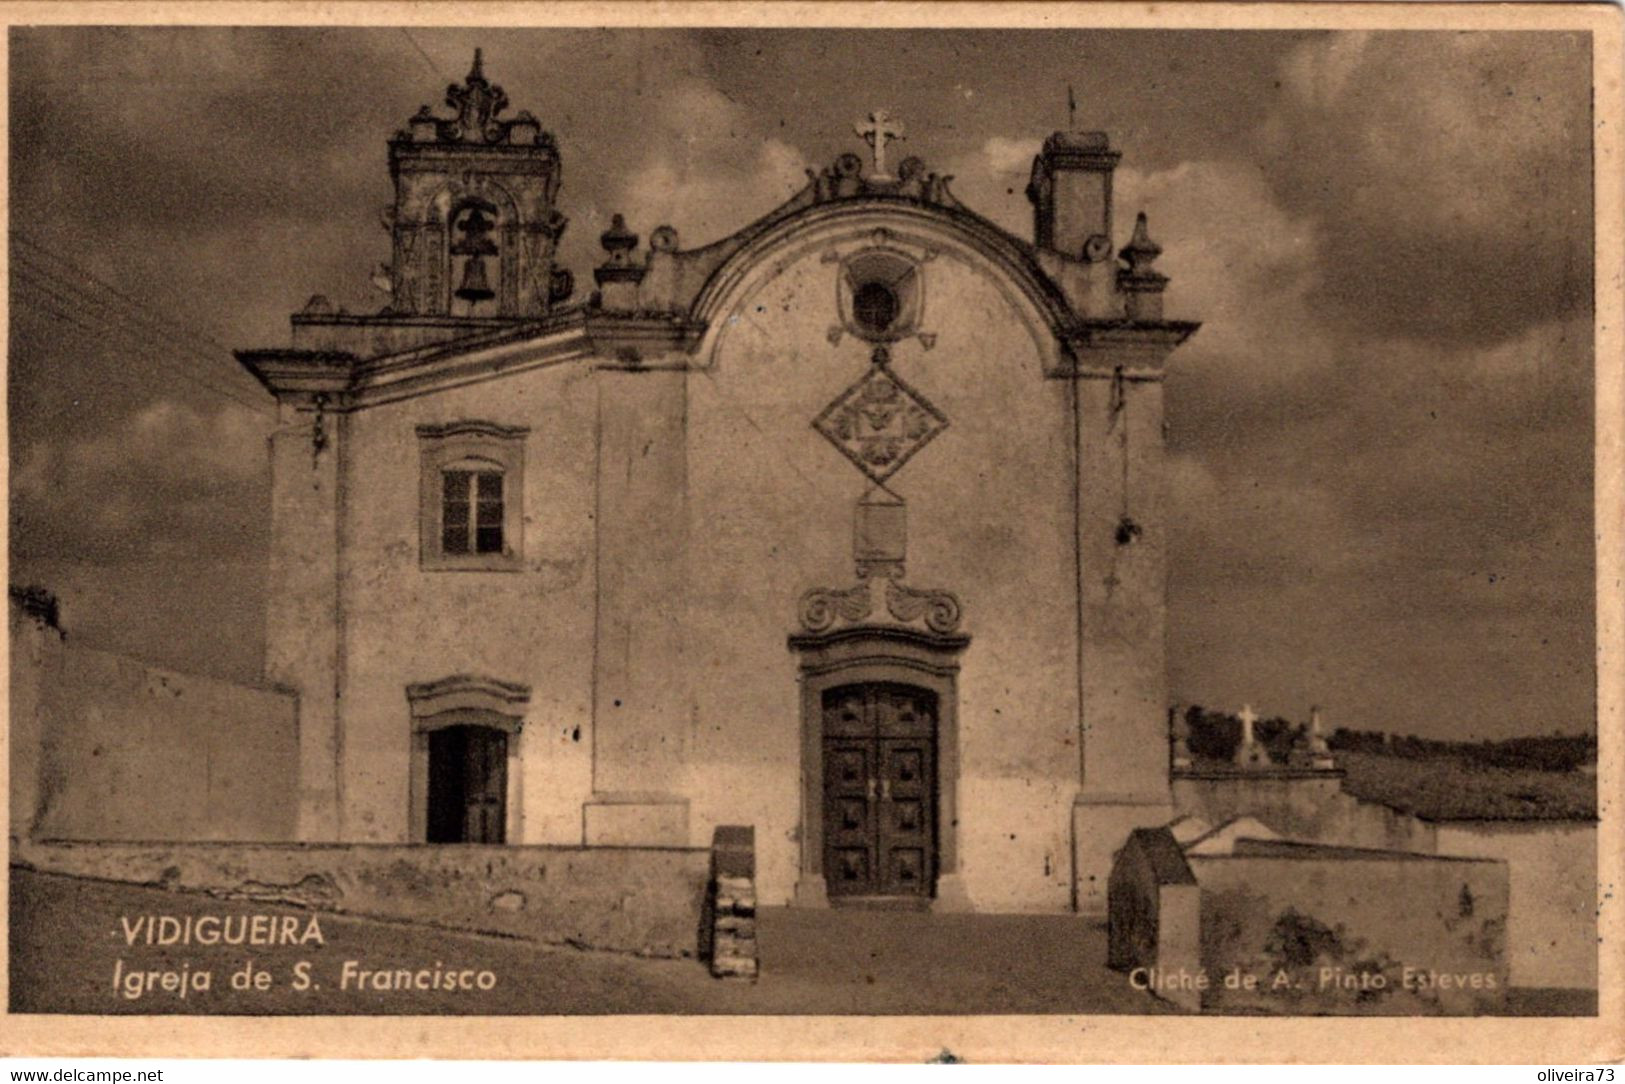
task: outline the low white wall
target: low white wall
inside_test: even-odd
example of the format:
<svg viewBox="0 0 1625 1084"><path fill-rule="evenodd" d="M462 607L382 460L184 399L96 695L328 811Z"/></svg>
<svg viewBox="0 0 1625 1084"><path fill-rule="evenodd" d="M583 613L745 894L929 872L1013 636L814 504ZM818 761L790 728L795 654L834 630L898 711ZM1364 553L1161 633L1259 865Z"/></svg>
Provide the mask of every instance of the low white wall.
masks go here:
<svg viewBox="0 0 1625 1084"><path fill-rule="evenodd" d="M1438 851L1442 854L1503 859L1510 866L1510 906L1506 938L1511 983L1517 987L1597 988L1598 978L1597 895L1597 831L1594 823L1566 821L1443 822L1437 826Z"/></svg>

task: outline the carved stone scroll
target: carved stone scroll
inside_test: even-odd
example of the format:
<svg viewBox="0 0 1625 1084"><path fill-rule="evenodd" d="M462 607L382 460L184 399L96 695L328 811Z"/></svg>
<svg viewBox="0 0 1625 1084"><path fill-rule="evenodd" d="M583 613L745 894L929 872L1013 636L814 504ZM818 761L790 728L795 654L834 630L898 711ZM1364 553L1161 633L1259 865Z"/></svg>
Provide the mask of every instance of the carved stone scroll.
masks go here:
<svg viewBox="0 0 1625 1084"><path fill-rule="evenodd" d="M871 613L873 604L867 583L860 583L849 589L814 588L804 593L800 602L799 617L802 627L809 632L822 632L831 627L838 619L853 623L864 620Z"/></svg>
<svg viewBox="0 0 1625 1084"><path fill-rule="evenodd" d="M890 580L886 589L886 601L888 612L897 620L908 623L922 619L931 631L943 634L951 633L958 628L961 618L961 606L956 596L947 591L915 589Z"/></svg>

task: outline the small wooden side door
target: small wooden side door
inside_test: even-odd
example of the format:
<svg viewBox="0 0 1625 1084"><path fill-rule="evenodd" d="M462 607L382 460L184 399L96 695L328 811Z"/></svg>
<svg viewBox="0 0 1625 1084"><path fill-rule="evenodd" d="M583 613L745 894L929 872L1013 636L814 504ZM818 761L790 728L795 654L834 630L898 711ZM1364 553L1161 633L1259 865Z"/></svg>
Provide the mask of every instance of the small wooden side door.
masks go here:
<svg viewBox="0 0 1625 1084"><path fill-rule="evenodd" d="M494 728L456 724L433 731L429 737L429 781L426 841L433 843L505 843L507 734Z"/></svg>
<svg viewBox="0 0 1625 1084"><path fill-rule="evenodd" d="M505 843L507 780L506 776L508 735L500 730L484 727L470 727L466 755L467 772L464 840L471 843Z"/></svg>

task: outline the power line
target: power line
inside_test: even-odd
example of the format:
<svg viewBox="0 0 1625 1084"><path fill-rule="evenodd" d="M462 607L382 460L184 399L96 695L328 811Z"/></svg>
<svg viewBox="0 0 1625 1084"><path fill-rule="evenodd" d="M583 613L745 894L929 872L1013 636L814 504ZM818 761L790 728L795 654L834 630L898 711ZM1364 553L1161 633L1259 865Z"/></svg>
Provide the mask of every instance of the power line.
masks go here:
<svg viewBox="0 0 1625 1084"><path fill-rule="evenodd" d="M139 328L99 312L76 297L60 292L25 269L14 281L17 285L43 295L58 306L51 314L88 332L109 336L125 344L153 352L150 356L162 359L160 365L206 389L231 398L243 406L258 410L272 410L271 404L246 398L249 393L205 379L202 373L172 361L173 344L159 339Z"/></svg>
<svg viewBox="0 0 1625 1084"><path fill-rule="evenodd" d="M110 336L123 345L135 347L134 356L154 363L190 381L199 388L229 399L241 406L258 412L275 413L270 403L252 401L230 389L207 381L198 373L180 366L168 359L161 349L171 345L97 313L75 303L76 299L59 292L24 267L21 275L13 278L14 284L35 292L53 304L38 304L39 309L90 334Z"/></svg>
<svg viewBox="0 0 1625 1084"><path fill-rule="evenodd" d="M173 368L149 346L123 338L116 332L84 322L68 312L45 305L38 305L38 311L87 334L110 339L122 358L149 363L171 370L181 377L191 381L191 387L229 400L238 407L269 417L274 416L274 408L267 404L255 403L222 388L199 381L191 374ZM131 371L115 366L109 366L97 374L96 380L110 374L125 387L136 388L138 384ZM150 391L155 387L149 376L138 385Z"/></svg>
<svg viewBox="0 0 1625 1084"><path fill-rule="evenodd" d="M268 403L254 401L227 388L200 379L196 373L174 365L149 341L130 335L127 331L103 322L87 322L83 313L76 315L72 305L58 295L48 293L47 298L58 303L56 307L41 305L42 311L89 334L107 339L121 352L139 359L150 361L184 379L201 389L224 397L247 409L270 413L275 409ZM25 288L39 290L37 285L25 284ZM90 321L96 321L95 316L89 316Z"/></svg>
<svg viewBox="0 0 1625 1084"><path fill-rule="evenodd" d="M110 367L96 376L98 384L105 379L120 387L136 393L146 392L148 400L153 398L154 384L149 378L144 378L132 369ZM41 314L47 313L59 322L70 324L92 334L97 333L95 329L89 328L75 320L72 315L53 310L47 306L39 305L36 310ZM80 406L85 396L75 396L70 404L60 406L51 412L52 416L64 414ZM131 356L151 360L157 360L149 354L134 351ZM241 405L239 400L233 400L233 405ZM221 392L222 397L232 398Z"/></svg>
<svg viewBox="0 0 1625 1084"><path fill-rule="evenodd" d="M450 83L455 81L446 75L418 42L408 29L402 27L401 32L430 67L440 78Z"/></svg>
<svg viewBox="0 0 1625 1084"><path fill-rule="evenodd" d="M97 374L97 380L110 379L112 383L134 392L147 392L149 397L154 390L153 381L142 377L132 370L114 366L109 366ZM68 324L94 335L104 333L99 329L90 327L80 321L69 312L62 311L40 302L35 302L30 305L36 315L48 314L57 322ZM71 404L58 407L52 414L62 414L80 405L80 398L76 396ZM133 356L154 360L150 354L136 352ZM27 311L21 306L14 306L13 313ZM231 398L224 392L219 392L223 397Z"/></svg>
<svg viewBox="0 0 1625 1084"><path fill-rule="evenodd" d="M151 309L150 304L124 293L87 269L43 244L28 238L26 229L13 230L13 236L22 243L46 257L62 265L74 274L99 287L129 305L138 313L145 314ZM180 333L188 336L198 343L227 355L233 352L213 337L161 316L152 316L153 320L167 325Z"/></svg>
<svg viewBox="0 0 1625 1084"><path fill-rule="evenodd" d="M161 324L145 319L141 313L122 308L97 295L93 290L59 273L31 261L32 257L19 253L20 260L13 264L25 274L54 283L58 289L66 289L74 295L73 300L101 308L110 314L114 321L140 332L169 350L175 350L200 360L211 368L217 367L219 362L231 357L224 347L218 347L220 353L206 352L173 339ZM226 370L246 379L246 375L231 364Z"/></svg>
<svg viewBox="0 0 1625 1084"><path fill-rule="evenodd" d="M212 343L207 350L175 340L173 329L179 326L158 318L148 318L136 301L120 304L99 295L113 293L107 288L93 283L87 284L38 262L29 254L17 252L14 265L58 284L62 288L72 291L76 296L115 314L121 319L141 326L152 334L161 336L164 343L213 363L232 356L228 348Z"/></svg>

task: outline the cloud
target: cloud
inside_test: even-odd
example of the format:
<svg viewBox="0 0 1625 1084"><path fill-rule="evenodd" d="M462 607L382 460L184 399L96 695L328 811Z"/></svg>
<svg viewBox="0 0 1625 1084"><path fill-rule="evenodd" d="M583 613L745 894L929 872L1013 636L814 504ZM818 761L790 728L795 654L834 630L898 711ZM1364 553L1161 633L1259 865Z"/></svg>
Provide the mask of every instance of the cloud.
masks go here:
<svg viewBox="0 0 1625 1084"><path fill-rule="evenodd" d="M748 112L708 83L690 80L665 96L642 135L646 151L641 161L611 196L613 210L626 213L630 227L644 235L660 224L676 226L682 247L697 247L725 237L786 201L806 184L805 157L796 147L774 137L757 138Z"/></svg>
<svg viewBox="0 0 1625 1084"><path fill-rule="evenodd" d="M1267 178L1284 208L1317 221L1325 242L1324 278L1315 291L1315 301L1344 323L1419 337L1492 341L1569 312L1587 312L1590 300L1591 206L1589 143L1589 52L1584 34L1425 33L1335 35L1300 45L1281 65L1281 100L1257 136Z"/></svg>
<svg viewBox="0 0 1625 1084"><path fill-rule="evenodd" d="M942 164L939 171L953 178L951 190L962 204L1018 237L1030 239L1033 225L1031 205L1025 195L1033 160L1042 146L1043 137L1025 138L997 135L988 138L971 152L949 159ZM928 167L938 169L937 164L928 160Z"/></svg>
<svg viewBox="0 0 1625 1084"><path fill-rule="evenodd" d="M162 316L235 346L284 342L287 313L317 291L356 311L379 303L365 277L388 250L375 213L391 194L383 142L422 101L433 105L483 44L487 73L557 136L564 165L565 260L585 286L613 211L643 236L668 221L691 247L734 232L803 185L803 169L857 148L851 119L875 103L894 108L911 129L906 149L949 175L965 204L1025 239L1033 226L1024 192L1032 157L1062 116L1061 83L1077 81L1082 123L1107 128L1126 155L1116 181L1118 244L1143 208L1170 278L1168 314L1205 323L1169 366L1172 657L1181 691L1205 699L1257 697L1265 711L1299 709L1310 697L1364 710L1367 722L1442 732L1505 701L1549 728L1589 712L1590 610L1589 44L1567 34L940 33L914 35L904 57L890 33L437 30L119 29L18 29L12 49L11 171L16 221ZM106 595L143 562L155 584L127 612L147 613L166 565L180 606L200 588L192 570L262 559L267 518L262 421L219 408L121 344L35 316L12 325L13 544L18 559L79 558ZM220 575L203 590L229 592L245 577ZM214 382L262 396L239 375Z"/></svg>
<svg viewBox="0 0 1625 1084"><path fill-rule="evenodd" d="M163 398L126 417L110 431L89 437L37 440L22 450L11 484L13 547L26 553L121 560L166 556L191 558L243 553L263 544L267 419L234 404L210 410Z"/></svg>

